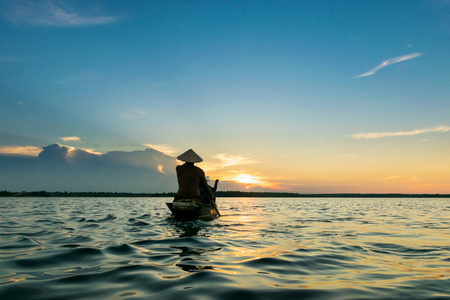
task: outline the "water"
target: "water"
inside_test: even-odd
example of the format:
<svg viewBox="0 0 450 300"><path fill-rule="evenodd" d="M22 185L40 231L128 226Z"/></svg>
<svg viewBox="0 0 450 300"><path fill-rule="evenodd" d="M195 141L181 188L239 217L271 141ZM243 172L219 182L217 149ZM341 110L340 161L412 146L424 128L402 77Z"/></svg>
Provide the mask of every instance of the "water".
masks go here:
<svg viewBox="0 0 450 300"><path fill-rule="evenodd" d="M223 217L210 222L202 221L181 222L173 219L165 204L169 198L0 198L0 299L279 299L450 299L450 199L280 199L222 198L217 201Z"/></svg>

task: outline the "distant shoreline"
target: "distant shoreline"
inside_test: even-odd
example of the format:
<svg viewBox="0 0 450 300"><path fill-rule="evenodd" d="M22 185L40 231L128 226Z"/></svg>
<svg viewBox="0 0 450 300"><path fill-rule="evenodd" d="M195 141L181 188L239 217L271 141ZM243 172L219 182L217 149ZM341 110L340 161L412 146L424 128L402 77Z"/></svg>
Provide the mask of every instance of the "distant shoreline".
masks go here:
<svg viewBox="0 0 450 300"><path fill-rule="evenodd" d="M450 194L412 194L390 193L325 193L311 194L279 192L252 192L230 191L219 191L214 194L219 198L228 198L232 197L239 198L450 198ZM127 197L131 198L142 197L162 197L173 198L176 193L133 193L111 192L51 192L43 191L21 192L16 192L0 191L0 197Z"/></svg>

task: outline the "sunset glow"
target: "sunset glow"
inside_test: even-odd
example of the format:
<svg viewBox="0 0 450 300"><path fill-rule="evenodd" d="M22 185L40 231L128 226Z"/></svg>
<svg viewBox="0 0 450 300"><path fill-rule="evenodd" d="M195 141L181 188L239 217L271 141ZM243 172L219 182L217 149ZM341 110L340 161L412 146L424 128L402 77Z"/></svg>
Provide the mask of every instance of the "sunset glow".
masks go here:
<svg viewBox="0 0 450 300"><path fill-rule="evenodd" d="M247 184L262 184L262 182L256 176L248 174L239 174L235 176L230 178L231 179L240 183Z"/></svg>

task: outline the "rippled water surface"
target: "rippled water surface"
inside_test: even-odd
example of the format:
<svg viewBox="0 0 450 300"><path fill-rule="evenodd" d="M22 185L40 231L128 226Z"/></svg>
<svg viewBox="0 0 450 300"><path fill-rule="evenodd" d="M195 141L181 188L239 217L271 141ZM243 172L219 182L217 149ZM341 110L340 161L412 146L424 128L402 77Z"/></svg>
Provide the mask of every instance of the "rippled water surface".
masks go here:
<svg viewBox="0 0 450 300"><path fill-rule="evenodd" d="M174 220L165 204L168 198L0 198L0 299L263 299L450 299L450 199L342 199L310 198L286 199L221 198L218 202L222 217L213 221L193 221L185 222Z"/></svg>

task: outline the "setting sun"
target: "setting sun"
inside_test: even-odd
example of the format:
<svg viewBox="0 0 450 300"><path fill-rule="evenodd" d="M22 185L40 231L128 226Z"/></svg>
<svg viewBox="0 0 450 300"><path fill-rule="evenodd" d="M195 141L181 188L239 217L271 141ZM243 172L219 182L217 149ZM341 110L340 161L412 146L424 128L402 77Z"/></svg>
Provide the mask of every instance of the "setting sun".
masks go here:
<svg viewBox="0 0 450 300"><path fill-rule="evenodd" d="M256 176L248 174L238 174L238 175L234 177L234 180L240 183L251 184L259 184L262 182Z"/></svg>
<svg viewBox="0 0 450 300"><path fill-rule="evenodd" d="M251 174L245 173L237 173L239 174L234 174L226 177L225 180L228 180L236 182L242 184L247 184L251 186L254 185L262 186L263 187L268 187L272 185L269 182L265 181L263 177ZM250 186L245 187L248 189L249 187Z"/></svg>

